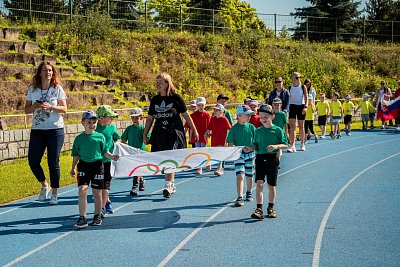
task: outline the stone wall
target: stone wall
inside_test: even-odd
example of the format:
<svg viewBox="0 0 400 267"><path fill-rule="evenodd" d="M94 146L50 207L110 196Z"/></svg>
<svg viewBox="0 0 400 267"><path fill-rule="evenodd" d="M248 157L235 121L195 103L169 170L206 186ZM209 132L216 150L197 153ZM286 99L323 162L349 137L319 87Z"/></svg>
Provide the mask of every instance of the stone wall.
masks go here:
<svg viewBox="0 0 400 267"><path fill-rule="evenodd" d="M10 160L27 157L29 143L30 129L19 129L13 130L0 131L0 161ZM83 126L80 124L71 124L65 126L65 138L64 145L61 151L67 151L72 149L73 142L76 135L80 133L84 130ZM125 120L123 121L114 121L114 122L121 136L122 132L132 123L130 120Z"/></svg>

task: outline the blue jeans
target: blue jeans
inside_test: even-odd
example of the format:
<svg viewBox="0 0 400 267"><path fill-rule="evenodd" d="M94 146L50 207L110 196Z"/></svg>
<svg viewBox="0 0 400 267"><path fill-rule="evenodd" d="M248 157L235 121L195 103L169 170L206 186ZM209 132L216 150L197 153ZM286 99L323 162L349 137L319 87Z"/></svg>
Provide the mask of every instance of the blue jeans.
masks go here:
<svg viewBox="0 0 400 267"><path fill-rule="evenodd" d="M38 181L41 182L45 181L45 175L43 170L40 164L45 150L47 147L47 160L50 176L50 186L53 188L59 188L60 176L60 171L59 160L60 154L64 141L64 128L60 128L58 129L40 130L36 130L32 129L30 135L29 147L28 152L28 159L29 165L33 173Z"/></svg>

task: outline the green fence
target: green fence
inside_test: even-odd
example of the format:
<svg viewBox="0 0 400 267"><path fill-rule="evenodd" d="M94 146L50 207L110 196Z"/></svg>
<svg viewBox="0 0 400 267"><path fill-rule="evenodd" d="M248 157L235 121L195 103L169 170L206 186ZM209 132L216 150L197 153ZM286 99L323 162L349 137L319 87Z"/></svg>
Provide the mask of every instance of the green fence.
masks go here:
<svg viewBox="0 0 400 267"><path fill-rule="evenodd" d="M152 28L185 31L220 33L240 31L244 29L251 30L248 19L248 14L244 14L238 11L234 14L219 10L209 9L204 9L182 6L161 5L152 3L153 1L103 0L5 0L0 3L0 11L4 17L13 20L26 19L33 20L60 21L71 20L76 16L84 16L88 10L96 10L110 15L118 26L134 29L147 30ZM319 17L298 17L286 15L254 13L250 15L256 16L262 21L263 25L261 32L267 35L294 37L293 38L323 41L349 41L354 40L358 41L375 40L386 42L400 42L400 21L375 21L363 19L356 19L351 21L350 25L343 26L341 21L335 18ZM226 23L229 16L230 23Z"/></svg>

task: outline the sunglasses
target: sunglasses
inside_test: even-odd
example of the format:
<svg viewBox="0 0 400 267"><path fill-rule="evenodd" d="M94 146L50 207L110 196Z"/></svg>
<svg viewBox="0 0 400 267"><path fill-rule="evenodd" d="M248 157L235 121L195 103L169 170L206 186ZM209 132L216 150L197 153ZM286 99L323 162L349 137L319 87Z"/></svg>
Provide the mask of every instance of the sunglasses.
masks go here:
<svg viewBox="0 0 400 267"><path fill-rule="evenodd" d="M302 77L295 77L295 79L300 79Z"/></svg>
<svg viewBox="0 0 400 267"><path fill-rule="evenodd" d="M282 83L282 81L275 81L275 83Z"/></svg>

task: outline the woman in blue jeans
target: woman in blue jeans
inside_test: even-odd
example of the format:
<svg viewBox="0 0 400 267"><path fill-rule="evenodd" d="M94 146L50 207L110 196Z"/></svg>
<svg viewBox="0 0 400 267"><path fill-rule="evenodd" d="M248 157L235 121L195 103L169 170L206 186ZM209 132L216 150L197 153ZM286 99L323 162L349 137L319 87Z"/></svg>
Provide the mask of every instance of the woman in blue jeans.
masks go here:
<svg viewBox="0 0 400 267"><path fill-rule="evenodd" d="M63 118L60 114L67 112L66 95L60 84L60 78L58 73L53 64L49 62L42 62L39 66L32 80L32 84L29 86L26 99L25 112L27 114L33 113L32 126L30 136L28 155L29 166L38 181L43 185L37 201L46 201L48 195L51 187L52 194L49 203L53 205L58 204L57 191L59 187L60 177L59 157L64 141L64 125ZM50 176L50 187L47 181L43 170L40 164L41 160L46 149L47 149L47 160Z"/></svg>

